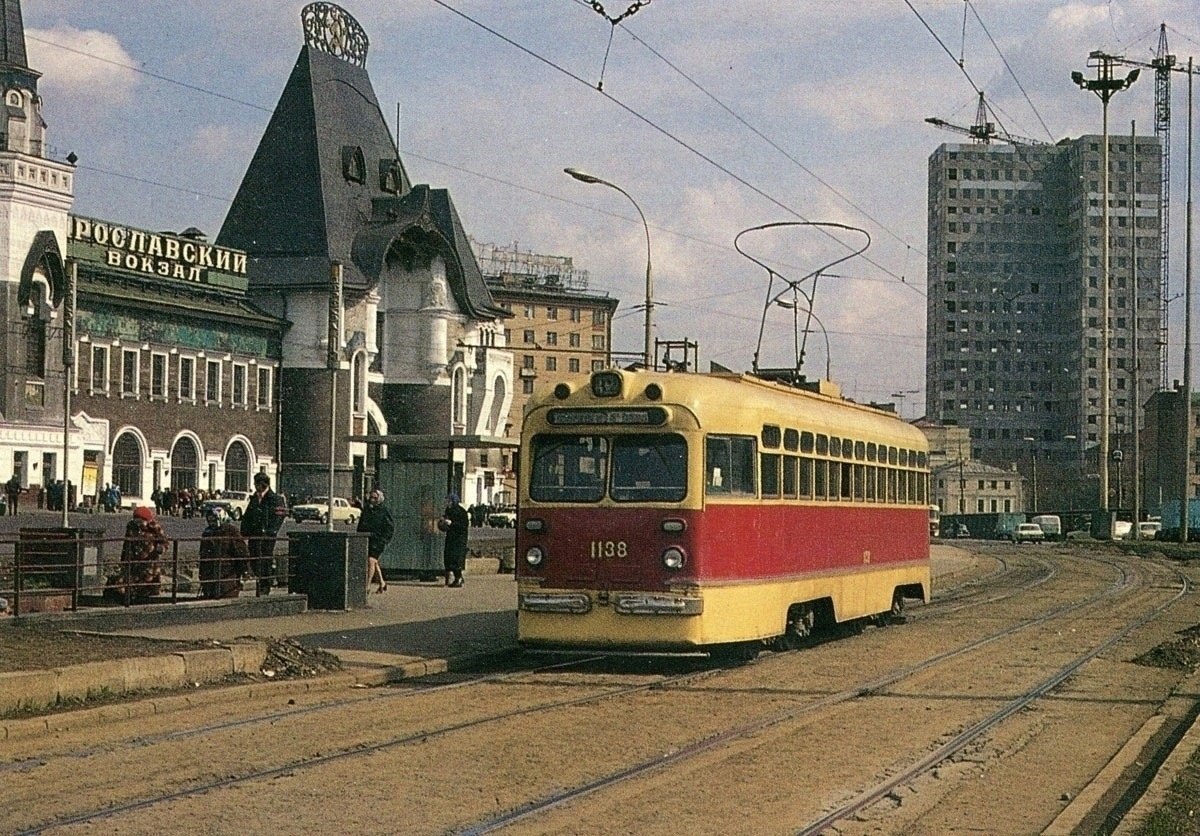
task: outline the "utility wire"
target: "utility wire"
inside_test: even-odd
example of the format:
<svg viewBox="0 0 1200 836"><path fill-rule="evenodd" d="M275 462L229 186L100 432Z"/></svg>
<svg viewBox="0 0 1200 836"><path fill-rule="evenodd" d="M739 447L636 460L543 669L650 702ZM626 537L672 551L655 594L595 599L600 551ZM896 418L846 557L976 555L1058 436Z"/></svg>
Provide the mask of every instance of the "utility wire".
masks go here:
<svg viewBox="0 0 1200 836"><path fill-rule="evenodd" d="M768 144L804 172L900 243L908 247L912 245L857 203L795 157L736 112L658 50L622 23L620 27L636 42L660 60L739 123ZM589 6L588 0L574 0L578 5Z"/></svg>
<svg viewBox="0 0 1200 836"><path fill-rule="evenodd" d="M965 0L965 5L969 8L998 55L1009 74L1013 79L1025 100L1033 112L1052 143L1054 142L1054 136L1049 129L1002 51L979 14L971 0Z"/></svg>
<svg viewBox="0 0 1200 836"><path fill-rule="evenodd" d="M636 119L784 211L802 220L810 220L801 213L734 172L710 156L609 93L596 89L590 82L482 22L459 10L443 0L430 0L435 4L510 45L520 51L593 91ZM863 255L863 259L921 296L926 296L925 292L870 257ZM835 236L829 235L832 241L842 244Z"/></svg>

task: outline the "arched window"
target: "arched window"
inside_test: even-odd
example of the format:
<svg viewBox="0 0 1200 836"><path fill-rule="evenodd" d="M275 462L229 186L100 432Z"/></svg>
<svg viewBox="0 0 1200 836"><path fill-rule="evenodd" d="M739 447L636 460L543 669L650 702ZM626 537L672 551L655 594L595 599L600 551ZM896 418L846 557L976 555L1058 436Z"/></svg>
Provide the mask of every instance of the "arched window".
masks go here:
<svg viewBox="0 0 1200 836"><path fill-rule="evenodd" d="M240 441L235 441L228 448L225 458L225 489L246 492L250 491L250 457L246 445Z"/></svg>
<svg viewBox="0 0 1200 836"><path fill-rule="evenodd" d="M113 482L125 497L141 497L142 455L140 444L133 433L126 432L119 436L114 445L113 452Z"/></svg>
<svg viewBox="0 0 1200 836"><path fill-rule="evenodd" d="M487 432L498 436L503 434L503 427L500 423L502 410L506 394L506 386L505 379L498 375L493 382L492 402L488 420Z"/></svg>
<svg viewBox="0 0 1200 836"><path fill-rule="evenodd" d="M466 430L466 379L465 368L457 367L454 371L452 381L451 405L452 434L463 434Z"/></svg>
<svg viewBox="0 0 1200 836"><path fill-rule="evenodd" d="M25 364L25 372L28 377L41 379L45 377L46 360L47 322L38 313L34 313L27 321Z"/></svg>
<svg viewBox="0 0 1200 836"><path fill-rule="evenodd" d="M362 414L365 410L366 386L366 354L361 352L355 355L351 367L351 382L352 412L356 414Z"/></svg>
<svg viewBox="0 0 1200 836"><path fill-rule="evenodd" d="M187 489L194 490L198 484L199 453L195 444L190 438L182 437L176 441L171 454L171 487L175 490Z"/></svg>

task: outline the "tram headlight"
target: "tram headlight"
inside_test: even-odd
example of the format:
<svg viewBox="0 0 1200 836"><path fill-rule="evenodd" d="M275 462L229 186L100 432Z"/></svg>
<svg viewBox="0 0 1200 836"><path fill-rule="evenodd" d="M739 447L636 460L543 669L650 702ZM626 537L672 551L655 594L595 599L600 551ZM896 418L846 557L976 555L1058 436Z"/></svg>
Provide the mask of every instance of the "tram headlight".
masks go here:
<svg viewBox="0 0 1200 836"><path fill-rule="evenodd" d="M664 550L662 554L662 561L664 566L670 570L679 570L686 564L686 556L684 552L680 547L672 546Z"/></svg>
<svg viewBox="0 0 1200 836"><path fill-rule="evenodd" d="M545 556L544 552L540 546L532 546L525 552L525 560L529 566L536 567L542 564Z"/></svg>

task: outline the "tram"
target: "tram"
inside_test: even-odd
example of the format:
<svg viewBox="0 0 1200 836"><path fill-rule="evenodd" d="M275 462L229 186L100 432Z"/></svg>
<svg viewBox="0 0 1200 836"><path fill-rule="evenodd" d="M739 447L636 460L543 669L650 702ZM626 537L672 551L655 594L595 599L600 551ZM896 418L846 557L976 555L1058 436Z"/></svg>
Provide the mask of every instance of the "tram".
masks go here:
<svg viewBox="0 0 1200 836"><path fill-rule="evenodd" d="M518 641L527 648L563 648L649 652L709 652L736 647L796 646L817 628L900 615L906 599L930 600L928 446L923 434L891 413L849 402L827 380L799 387L746 374L603 370L535 393L523 423L517 541Z"/></svg>

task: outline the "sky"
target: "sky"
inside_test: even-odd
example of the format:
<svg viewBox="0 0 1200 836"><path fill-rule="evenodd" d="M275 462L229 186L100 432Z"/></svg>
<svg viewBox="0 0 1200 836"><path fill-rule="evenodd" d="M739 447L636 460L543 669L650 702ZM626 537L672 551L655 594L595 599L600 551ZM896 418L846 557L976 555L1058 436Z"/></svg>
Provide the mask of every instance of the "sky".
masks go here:
<svg viewBox="0 0 1200 836"><path fill-rule="evenodd" d="M1157 49L1161 22L1176 56L1200 55L1195 0L788 0L644 0L615 27L584 0L343 0L370 38L367 68L386 119L393 128L399 104L400 155L413 182L448 189L469 234L478 241L571 259L589 275L589 289L619 298L613 349L637 354L642 349L647 242L633 199L650 224L655 336L696 341L702 371L712 362L738 370L795 365L794 312L772 304L759 337L769 280L774 294L856 249L870 236L868 251L803 282L820 324L807 342L803 372L832 377L855 400L894 401L907 419L924 413L927 158L941 144L967 138L925 123L926 116L970 126L981 88L1011 134L1047 141L1101 132L1101 104L1070 81L1072 70L1094 77L1087 55L1097 49L1149 63ZM26 0L22 4L30 66L38 72L51 156L78 155L75 212L157 231L197 227L215 238L303 43L299 3L286 0L136 0ZM1183 289L1186 76L1173 76L1171 297ZM1111 132L1153 132L1154 78L1149 71L1108 106ZM1172 303L1170 375L1180 376L1182 305ZM842 226L788 225L742 235L740 248L773 269L775 276L734 249L735 236L751 227L799 221ZM562 172L568 165L609 181L628 193L575 181ZM631 9L630 0L601 0L609 19Z"/></svg>

